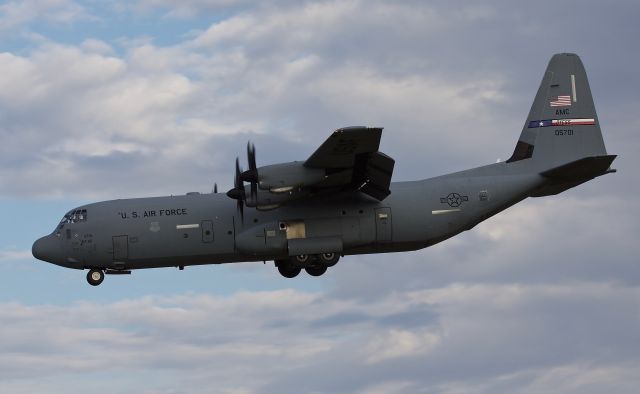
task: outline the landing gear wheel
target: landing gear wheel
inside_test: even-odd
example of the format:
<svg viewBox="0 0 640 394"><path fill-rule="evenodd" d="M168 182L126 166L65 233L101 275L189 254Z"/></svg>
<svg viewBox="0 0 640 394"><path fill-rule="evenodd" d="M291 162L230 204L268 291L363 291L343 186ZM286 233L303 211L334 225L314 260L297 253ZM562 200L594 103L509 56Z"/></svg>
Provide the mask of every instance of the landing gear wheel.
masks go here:
<svg viewBox="0 0 640 394"><path fill-rule="evenodd" d="M296 267L289 264L281 264L277 267L279 272L283 277L288 278L293 278L297 276L301 271L301 267Z"/></svg>
<svg viewBox="0 0 640 394"><path fill-rule="evenodd" d="M103 282L105 275L103 270L97 269L90 269L87 275L87 280L89 284L93 286L97 286L101 284Z"/></svg>
<svg viewBox="0 0 640 394"><path fill-rule="evenodd" d="M294 261L300 264L305 264L307 263L309 259L309 255L305 254L301 254L303 255L297 255L295 256Z"/></svg>
<svg viewBox="0 0 640 394"><path fill-rule="evenodd" d="M327 270L327 266L325 265L320 264L311 266L305 268L306 271L309 275L317 277L323 275Z"/></svg>
<svg viewBox="0 0 640 394"><path fill-rule="evenodd" d="M336 253L323 253L319 255L320 262L327 267L331 267L335 265L339 260L340 256Z"/></svg>

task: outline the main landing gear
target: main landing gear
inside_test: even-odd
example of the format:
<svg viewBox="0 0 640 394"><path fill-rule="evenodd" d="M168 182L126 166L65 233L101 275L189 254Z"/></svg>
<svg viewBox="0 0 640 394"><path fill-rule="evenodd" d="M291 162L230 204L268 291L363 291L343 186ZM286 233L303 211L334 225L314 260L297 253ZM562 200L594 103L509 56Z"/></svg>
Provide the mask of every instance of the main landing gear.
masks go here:
<svg viewBox="0 0 640 394"><path fill-rule="evenodd" d="M334 266L339 260L340 256L336 253L324 253L317 255L298 255L285 260L275 260L275 264L280 274L287 278L294 278L304 269L310 276L321 276L326 272L328 268Z"/></svg>

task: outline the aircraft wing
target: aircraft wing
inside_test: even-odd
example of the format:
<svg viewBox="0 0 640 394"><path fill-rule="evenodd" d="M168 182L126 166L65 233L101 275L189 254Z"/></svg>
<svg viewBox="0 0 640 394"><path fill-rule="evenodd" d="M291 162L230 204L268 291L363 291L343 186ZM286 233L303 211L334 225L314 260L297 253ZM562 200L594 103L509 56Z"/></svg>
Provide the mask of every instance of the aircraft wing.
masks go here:
<svg viewBox="0 0 640 394"><path fill-rule="evenodd" d="M354 167L357 155L374 153L378 151L382 132L382 128L373 128L356 126L342 128L333 132L330 137L305 161L304 166L311 168L321 168L325 169L336 168L345 168Z"/></svg>
<svg viewBox="0 0 640 394"><path fill-rule="evenodd" d="M314 189L337 188L359 190L379 200L386 198L390 193L389 187L395 161L383 153L378 151L383 128L374 128L357 126L337 129L303 164L307 168L324 170L326 175L324 180L314 185Z"/></svg>
<svg viewBox="0 0 640 394"><path fill-rule="evenodd" d="M378 151L382 128L356 127L347 127L336 130L305 162L290 162L256 167L255 148L250 143L247 148L249 165L249 170L241 171L237 159L234 187L226 194L232 198L238 200L238 204L263 210L275 209L289 203L317 196L348 192L362 192L382 202L390 193L390 185L395 161L383 153Z"/></svg>

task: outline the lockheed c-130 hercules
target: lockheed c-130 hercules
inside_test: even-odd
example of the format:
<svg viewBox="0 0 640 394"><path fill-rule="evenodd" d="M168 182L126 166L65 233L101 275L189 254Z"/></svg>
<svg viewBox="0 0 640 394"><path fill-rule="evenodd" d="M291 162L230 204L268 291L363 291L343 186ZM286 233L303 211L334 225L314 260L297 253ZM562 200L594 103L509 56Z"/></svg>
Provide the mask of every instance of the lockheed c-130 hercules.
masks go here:
<svg viewBox="0 0 640 394"><path fill-rule="evenodd" d="M115 200L90 204L70 210L52 233L36 241L31 252L36 258L68 268L89 269L87 280L92 285L99 285L107 274L129 274L134 269L240 262L273 260L279 272L287 278L295 277L304 269L309 275L320 276L344 255L409 251L428 247L466 230L528 197L555 195L597 177L614 171L610 167L616 155L607 155L584 67L576 54L555 54L550 61L512 156L506 161L428 179L408 182L391 182L394 160L378 150L383 128L349 127L338 129L306 160L257 167L254 145L248 144L248 170L242 171L236 158L235 186L225 194L217 193Z"/></svg>

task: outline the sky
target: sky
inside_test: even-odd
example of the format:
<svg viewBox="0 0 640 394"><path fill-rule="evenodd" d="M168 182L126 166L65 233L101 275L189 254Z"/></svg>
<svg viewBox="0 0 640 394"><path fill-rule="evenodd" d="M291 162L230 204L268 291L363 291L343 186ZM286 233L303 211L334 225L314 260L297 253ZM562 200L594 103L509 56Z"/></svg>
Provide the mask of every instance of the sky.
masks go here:
<svg viewBox="0 0 640 394"><path fill-rule="evenodd" d="M2 393L327 393L635 393L640 385L640 210L635 197L640 194L639 46L638 1L435 1L147 0L125 1L24 0L0 2L0 202L5 225L0 228L0 387ZM231 188L235 156L243 156L248 139L256 144L258 165L305 159L336 128L352 125L385 126L380 149L396 159L394 181L424 178L503 160L510 157L549 58L558 51L579 53L587 70L608 152L619 155L613 165L618 171L553 197L530 199L441 244L417 252L346 257L321 277L282 278L271 264L253 263L136 271L131 276L109 277L96 289L85 282L85 273L35 261L30 252L32 241L51 232L64 213L75 206L99 200L210 191L216 181L222 191Z"/></svg>

